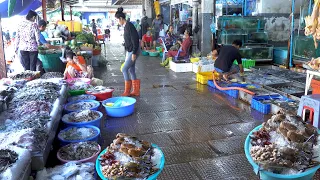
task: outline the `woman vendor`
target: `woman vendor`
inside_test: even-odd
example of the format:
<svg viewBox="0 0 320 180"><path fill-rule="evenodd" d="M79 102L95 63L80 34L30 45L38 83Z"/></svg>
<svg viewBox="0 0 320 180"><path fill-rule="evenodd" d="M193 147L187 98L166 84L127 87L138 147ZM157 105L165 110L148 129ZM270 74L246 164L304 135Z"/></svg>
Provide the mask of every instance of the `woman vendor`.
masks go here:
<svg viewBox="0 0 320 180"><path fill-rule="evenodd" d="M68 51L66 55L67 64L66 67L64 74L64 79L77 78L90 78L90 80L93 76L93 70L92 66L87 66L86 63L85 59L81 56L78 56L71 51Z"/></svg>
<svg viewBox="0 0 320 180"><path fill-rule="evenodd" d="M151 49L152 47L153 39L150 31L146 31L148 32L144 35L143 36L141 42L141 47L144 51L144 49L147 50Z"/></svg>
<svg viewBox="0 0 320 180"><path fill-rule="evenodd" d="M165 45L167 50L169 50L174 44L177 38L174 34L174 30L173 25L170 25L166 34L165 41Z"/></svg>
<svg viewBox="0 0 320 180"><path fill-rule="evenodd" d="M183 42L179 41L178 42L180 45L180 49L178 50L169 50L167 54L167 57L175 57L178 53L178 51L180 51L178 57L184 57L190 52L188 52L192 44L192 39L191 41L190 34L191 34L189 30L186 30L184 34L185 40L184 38Z"/></svg>

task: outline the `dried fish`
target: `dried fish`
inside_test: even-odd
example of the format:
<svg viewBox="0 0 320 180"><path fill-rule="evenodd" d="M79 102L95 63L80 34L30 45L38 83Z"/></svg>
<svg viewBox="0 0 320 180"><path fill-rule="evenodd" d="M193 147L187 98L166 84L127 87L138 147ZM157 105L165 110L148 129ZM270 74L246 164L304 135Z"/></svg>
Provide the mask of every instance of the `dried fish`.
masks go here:
<svg viewBox="0 0 320 180"><path fill-rule="evenodd" d="M58 136L62 139L71 141L72 140L81 140L91 138L97 135L97 130L96 132L93 128L79 127L73 127L67 130L61 131Z"/></svg>
<svg viewBox="0 0 320 180"><path fill-rule="evenodd" d="M70 102L84 100L94 100L95 98L96 97L92 95L88 95L87 94L83 95L73 96L69 98L68 99L69 103Z"/></svg>
<svg viewBox="0 0 320 180"><path fill-rule="evenodd" d="M20 73L18 73L14 75L9 75L9 79L10 78L14 80L27 79L32 79L36 77L36 76L40 74L40 72L36 71L30 71L28 70Z"/></svg>
<svg viewBox="0 0 320 180"><path fill-rule="evenodd" d="M72 161L85 159L91 157L97 153L99 152L100 148L99 149L99 144L95 142L87 141L89 142L84 142L74 143L67 145L63 147L59 150L59 154L62 159Z"/></svg>
<svg viewBox="0 0 320 180"><path fill-rule="evenodd" d="M56 78L63 78L63 76L64 78L63 73L59 72L48 72L44 74L41 76L41 79L45 79Z"/></svg>
<svg viewBox="0 0 320 180"><path fill-rule="evenodd" d="M7 149L0 149L0 173L2 173L4 171L14 163L18 160L18 154L15 152L11 150Z"/></svg>
<svg viewBox="0 0 320 180"><path fill-rule="evenodd" d="M96 103L92 102L76 102L78 103L71 104L66 107L66 109L71 110L69 111L74 111L87 110L92 108L96 106Z"/></svg>
<svg viewBox="0 0 320 180"><path fill-rule="evenodd" d="M64 119L69 122L86 122L90 121L95 120L100 116L98 112L90 110L86 110L79 112L75 112L64 115L63 119Z"/></svg>

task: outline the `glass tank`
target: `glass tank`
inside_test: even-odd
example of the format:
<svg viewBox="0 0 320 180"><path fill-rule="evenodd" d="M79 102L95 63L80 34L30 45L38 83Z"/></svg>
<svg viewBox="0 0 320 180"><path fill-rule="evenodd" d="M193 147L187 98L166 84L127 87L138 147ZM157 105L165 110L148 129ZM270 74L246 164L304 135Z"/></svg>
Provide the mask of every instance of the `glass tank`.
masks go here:
<svg viewBox="0 0 320 180"><path fill-rule="evenodd" d="M239 29L248 30L253 29L257 30L264 29L266 21L261 17L248 17L230 16L220 16L218 19L218 29L222 30L235 29Z"/></svg>
<svg viewBox="0 0 320 180"><path fill-rule="evenodd" d="M315 49L313 38L314 37L299 36L295 36L294 39L293 51L293 55L298 58L305 58L309 59L313 57L316 58L316 57L320 57L320 49ZM319 45L320 47L320 44L318 40Z"/></svg>
<svg viewBox="0 0 320 180"><path fill-rule="evenodd" d="M244 58L256 60L272 60L273 56L273 47L272 45L258 46L251 46L247 45L240 49L240 53L243 59Z"/></svg>
<svg viewBox="0 0 320 180"><path fill-rule="evenodd" d="M251 32L253 33L249 33L248 38L247 44L248 43L252 43L267 44L268 42L268 34L265 32Z"/></svg>
<svg viewBox="0 0 320 180"><path fill-rule="evenodd" d="M246 43L247 33L241 30L230 30L226 31L221 31L221 33L219 33L218 43L220 44L231 45L234 40L240 40L244 43L245 41Z"/></svg>

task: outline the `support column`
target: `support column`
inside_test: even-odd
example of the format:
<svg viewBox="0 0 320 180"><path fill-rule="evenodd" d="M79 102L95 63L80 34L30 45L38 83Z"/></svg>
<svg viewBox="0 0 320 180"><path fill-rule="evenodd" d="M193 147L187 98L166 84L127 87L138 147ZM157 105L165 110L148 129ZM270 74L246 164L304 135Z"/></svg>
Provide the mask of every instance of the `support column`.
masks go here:
<svg viewBox="0 0 320 180"><path fill-rule="evenodd" d="M72 11L72 7L70 5L70 19L72 22L73 18Z"/></svg>
<svg viewBox="0 0 320 180"><path fill-rule="evenodd" d="M0 79L8 77L7 76L6 63L4 51L4 45L2 33L4 32L2 32L1 19L1 15L0 18L0 35L1 33L0 40Z"/></svg>
<svg viewBox="0 0 320 180"><path fill-rule="evenodd" d="M46 0L42 0L42 10L43 20L46 21L47 21L47 17L46 10L47 1Z"/></svg>
<svg viewBox="0 0 320 180"><path fill-rule="evenodd" d="M210 26L212 22L213 14L213 1L211 0L202 0L201 7L201 25L202 23L201 32L201 52L203 56L205 56L209 53L210 53L212 49L211 42L212 33L210 29Z"/></svg>
<svg viewBox="0 0 320 180"><path fill-rule="evenodd" d="M148 22L151 26L152 21L155 17L154 16L155 12L154 14L153 0L145 0L144 9L145 7L145 14L148 18Z"/></svg>
<svg viewBox="0 0 320 180"><path fill-rule="evenodd" d="M173 20L171 19L173 19L172 14L172 7L170 1L169 4L170 16L169 15L170 18L169 23L170 25L173 24Z"/></svg>
<svg viewBox="0 0 320 180"><path fill-rule="evenodd" d="M199 26L198 19L198 12L199 4L199 0L193 0L192 15L192 23L193 41L192 52L196 52L196 51L198 47L199 37L198 38L199 34L199 30L196 34L195 30L198 29L198 24Z"/></svg>
<svg viewBox="0 0 320 180"><path fill-rule="evenodd" d="M61 16L61 20L64 21L65 21L64 16L64 9L63 0L60 0L60 4Z"/></svg>

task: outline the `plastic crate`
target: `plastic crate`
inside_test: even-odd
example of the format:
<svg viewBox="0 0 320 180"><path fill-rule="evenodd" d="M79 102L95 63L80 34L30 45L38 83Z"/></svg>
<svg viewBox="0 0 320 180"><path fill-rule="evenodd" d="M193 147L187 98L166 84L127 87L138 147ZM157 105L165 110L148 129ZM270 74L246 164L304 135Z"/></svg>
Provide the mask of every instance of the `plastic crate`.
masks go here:
<svg viewBox="0 0 320 180"><path fill-rule="evenodd" d="M320 81L315 79L313 79L311 80L312 94L320 94Z"/></svg>
<svg viewBox="0 0 320 180"><path fill-rule="evenodd" d="M255 66L256 61L255 60L247 59L242 59L242 64L243 68L247 68L248 69ZM233 63L233 64L238 65L237 61L235 60Z"/></svg>
<svg viewBox="0 0 320 180"><path fill-rule="evenodd" d="M263 103L260 101L267 100L275 99L277 100L282 99L288 101L293 101L285 97L278 94L276 94L274 95L257 96L255 96L252 98L251 107L252 108L264 114L269 114L271 111L271 103Z"/></svg>
<svg viewBox="0 0 320 180"><path fill-rule="evenodd" d="M224 90L220 91L234 98L238 98L239 96L239 90ZM216 90L217 88L212 80L210 80L207 82L208 86L215 88ZM230 87L238 87L236 86L232 86L232 84L227 86Z"/></svg>
<svg viewBox="0 0 320 180"><path fill-rule="evenodd" d="M197 82L198 82L205 85L206 84L208 83L208 80L212 80L213 78L213 73L211 72L201 72L196 74L196 78Z"/></svg>
<svg viewBox="0 0 320 180"><path fill-rule="evenodd" d="M171 61L169 62L170 68L171 70L175 72L192 72L192 63L178 63Z"/></svg>

